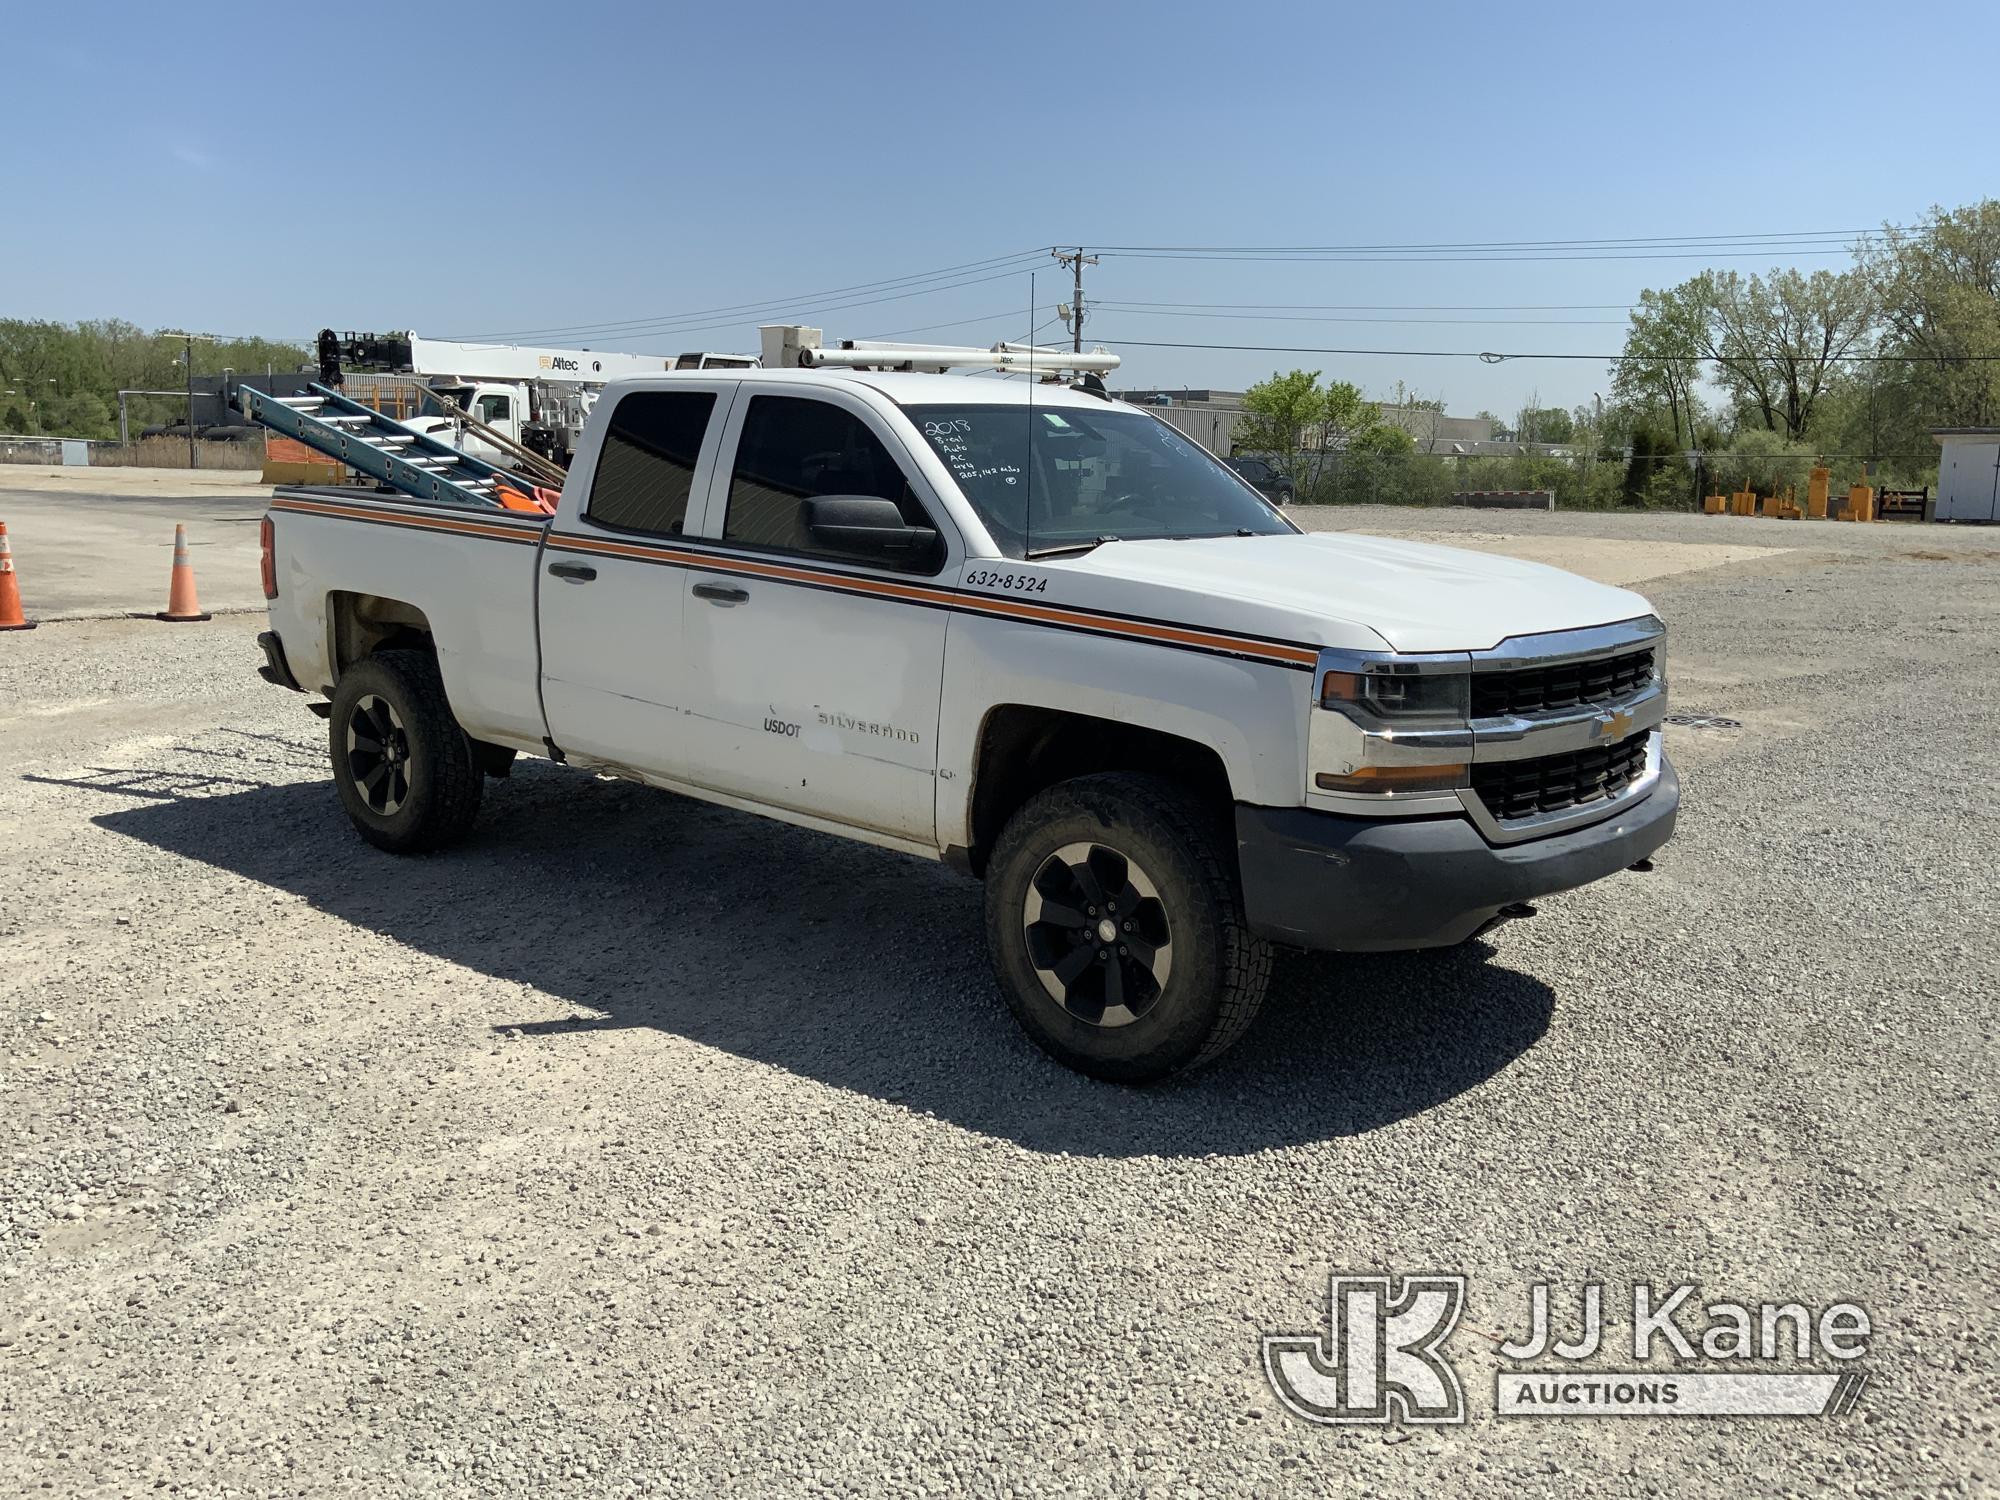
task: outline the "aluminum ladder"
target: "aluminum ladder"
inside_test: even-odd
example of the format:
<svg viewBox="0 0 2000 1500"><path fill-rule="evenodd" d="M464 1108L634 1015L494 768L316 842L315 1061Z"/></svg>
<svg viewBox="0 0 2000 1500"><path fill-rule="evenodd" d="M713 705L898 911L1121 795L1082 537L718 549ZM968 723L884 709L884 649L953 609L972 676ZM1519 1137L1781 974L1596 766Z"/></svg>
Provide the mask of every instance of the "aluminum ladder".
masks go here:
<svg viewBox="0 0 2000 1500"><path fill-rule="evenodd" d="M499 491L502 486L526 499L533 495L533 481L483 461L433 437L413 431L401 423L324 385L312 383L306 396L276 397L247 386L240 388L245 416L348 466L413 499L488 509L503 506Z"/></svg>

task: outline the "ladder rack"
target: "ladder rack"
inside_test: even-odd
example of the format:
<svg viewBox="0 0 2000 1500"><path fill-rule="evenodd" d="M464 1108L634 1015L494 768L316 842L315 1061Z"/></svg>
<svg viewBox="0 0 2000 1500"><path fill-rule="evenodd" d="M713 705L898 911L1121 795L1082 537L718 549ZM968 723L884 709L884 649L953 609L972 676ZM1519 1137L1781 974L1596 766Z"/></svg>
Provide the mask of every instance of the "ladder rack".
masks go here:
<svg viewBox="0 0 2000 1500"><path fill-rule="evenodd" d="M988 348L936 345L907 345L881 341L839 340L835 347L826 347L822 329L801 325L767 325L760 328L763 365L767 368L834 368L942 372L953 369L984 369L1035 374L1052 381L1067 373L1100 376L1120 367L1120 357L1102 348L1084 352L1002 341Z"/></svg>
<svg viewBox="0 0 2000 1500"><path fill-rule="evenodd" d="M415 499L486 508L506 507L502 490L530 499L533 481L499 468L384 415L325 386L313 382L307 396L275 397L246 386L240 392L246 416Z"/></svg>

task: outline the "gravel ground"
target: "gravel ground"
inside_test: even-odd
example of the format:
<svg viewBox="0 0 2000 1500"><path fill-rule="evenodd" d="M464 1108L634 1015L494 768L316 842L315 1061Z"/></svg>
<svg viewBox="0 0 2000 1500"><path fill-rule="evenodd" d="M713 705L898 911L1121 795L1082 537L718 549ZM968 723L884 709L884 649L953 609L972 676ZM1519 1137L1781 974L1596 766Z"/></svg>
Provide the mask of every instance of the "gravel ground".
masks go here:
<svg viewBox="0 0 2000 1500"><path fill-rule="evenodd" d="M986 972L976 886L918 861L536 763L494 786L474 842L442 858L393 861L347 830L326 777L322 723L253 676L252 616L192 627L90 620L0 639L0 829L10 896L0 908L0 1116L12 1145L0 1186L0 1493L65 1495L1168 1495L1985 1494L1996 1488L1995 896L2000 533L1710 519L1363 512L1329 518L1368 529L1696 547L1787 548L1670 572L1646 588L1672 624L1676 707L1736 718L1741 728L1672 730L1687 805L1658 869L1546 901L1539 917L1444 954L1281 961L1274 999L1246 1042L1205 1074L1148 1092L1094 1085L1048 1063L1016 1034ZM1853 1415L1829 1420L1495 1420L1493 1334L1523 1330L1528 1284L1696 1280L1706 1296L1866 1304L1874 1382ZM1452 1347L1473 1411L1464 1429L1314 1428L1279 1409L1258 1370L1258 1334L1323 1327L1328 1271L1465 1271L1470 1300Z"/></svg>

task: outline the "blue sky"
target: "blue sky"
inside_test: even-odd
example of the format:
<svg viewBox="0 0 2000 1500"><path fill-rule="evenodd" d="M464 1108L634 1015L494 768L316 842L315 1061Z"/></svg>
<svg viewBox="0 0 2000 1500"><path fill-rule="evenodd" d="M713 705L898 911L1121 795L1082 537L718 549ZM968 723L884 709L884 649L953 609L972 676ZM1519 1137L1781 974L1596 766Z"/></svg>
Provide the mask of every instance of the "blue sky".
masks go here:
<svg viewBox="0 0 2000 1500"><path fill-rule="evenodd" d="M1857 229L2000 192L1990 93L1951 59L2000 55L2000 7L1873 3L1636 7L1038 4L626 4L212 8L17 4L4 17L0 317L126 318L142 324L302 338L323 324L462 336L655 320L658 329L526 336L520 342L630 349L753 348L757 321L813 321L833 335L987 343L1028 329L1027 252L1038 245L1318 246L1604 239ZM1276 263L1106 255L1085 288L1104 302L1200 305L1100 311L1088 332L1122 349L1128 383L1240 386L1279 367L1318 367L1382 396L1398 378L1460 412L1585 401L1609 385L1601 364L1143 349L1134 340L1453 350L1615 351L1636 293L1714 265L1844 267L1843 253L1734 258ZM973 269L929 282L831 298L811 294L958 266ZM1067 287L1046 262L1034 284L1045 310ZM755 302L774 305L755 316L669 318ZM1268 304L1264 319L1218 316L1216 304Z"/></svg>

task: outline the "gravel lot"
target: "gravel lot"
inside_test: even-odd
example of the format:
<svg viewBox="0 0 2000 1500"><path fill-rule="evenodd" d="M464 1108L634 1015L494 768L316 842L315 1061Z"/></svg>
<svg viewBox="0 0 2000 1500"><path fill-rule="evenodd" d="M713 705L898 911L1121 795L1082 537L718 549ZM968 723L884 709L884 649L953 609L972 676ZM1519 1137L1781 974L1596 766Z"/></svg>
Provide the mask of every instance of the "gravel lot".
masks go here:
<svg viewBox="0 0 2000 1500"><path fill-rule="evenodd" d="M976 886L921 862L534 762L497 785L472 845L436 859L394 861L350 833L326 777L323 724L254 676L254 615L189 627L96 619L0 638L1 1118L11 1144L0 1196L0 1494L1163 1495L1985 1494L2000 1484L1996 1368L1995 741L2000 732L2000 532L1697 518L1363 511L1331 521L1632 569L1672 625L1675 707L1738 719L1741 728L1672 730L1687 806L1657 869L1546 901L1539 917L1444 954L1282 961L1273 1000L1247 1041L1207 1073L1149 1092L1095 1085L1049 1064L1016 1033L987 975ZM1495 1420L1493 1335L1521 1332L1534 1280L1607 1283L1699 1281L1705 1296L1867 1305L1874 1382L1852 1416L1822 1420ZM1462 1430L1314 1428L1279 1409L1258 1369L1258 1335L1323 1327L1329 1271L1465 1271L1471 1298L1452 1347L1473 1411Z"/></svg>

